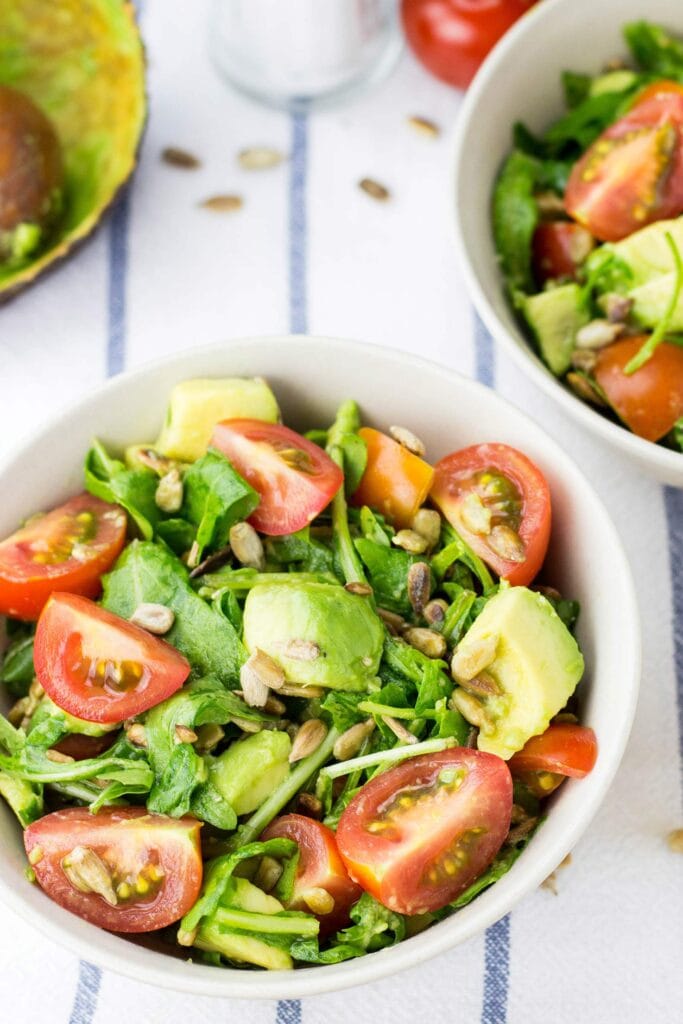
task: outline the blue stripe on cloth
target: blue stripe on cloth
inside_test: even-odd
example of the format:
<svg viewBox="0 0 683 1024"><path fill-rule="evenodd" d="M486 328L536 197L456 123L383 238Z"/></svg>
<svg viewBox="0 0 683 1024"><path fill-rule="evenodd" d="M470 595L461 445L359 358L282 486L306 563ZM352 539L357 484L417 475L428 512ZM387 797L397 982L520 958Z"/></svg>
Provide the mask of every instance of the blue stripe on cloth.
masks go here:
<svg viewBox="0 0 683 1024"><path fill-rule="evenodd" d="M670 567L672 594L672 629L674 652L674 663L677 698L679 745L681 756L681 771L683 777L683 491L670 487L664 487L664 497L669 537Z"/></svg>
<svg viewBox="0 0 683 1024"><path fill-rule="evenodd" d="M128 232L130 213L130 193L127 187L119 198L112 212L109 235L108 325L106 364L106 375L109 377L122 371L125 365L126 349L126 283L128 256Z"/></svg>
<svg viewBox="0 0 683 1024"><path fill-rule="evenodd" d="M276 1024L301 1024L302 1017L301 1002L298 1000L280 1000L277 1005Z"/></svg>
<svg viewBox="0 0 683 1024"><path fill-rule="evenodd" d="M509 915L492 925L487 931L485 938L485 956L481 1024L506 1024L510 957L510 920ZM495 381L495 357L493 339L479 318L475 313L475 363L477 380L493 388Z"/></svg>
<svg viewBox="0 0 683 1024"><path fill-rule="evenodd" d="M84 961L80 961L79 968L77 987L69 1020L69 1024L91 1024L94 1018L97 1007L98 996L103 972L97 967Z"/></svg>

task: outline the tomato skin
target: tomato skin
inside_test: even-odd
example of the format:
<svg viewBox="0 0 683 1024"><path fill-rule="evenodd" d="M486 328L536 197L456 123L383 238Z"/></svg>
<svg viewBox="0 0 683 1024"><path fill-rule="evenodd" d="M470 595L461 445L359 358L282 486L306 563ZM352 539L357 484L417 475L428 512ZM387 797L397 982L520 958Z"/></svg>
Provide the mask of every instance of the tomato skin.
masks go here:
<svg viewBox="0 0 683 1024"><path fill-rule="evenodd" d="M291 813L277 819L263 832L262 840L280 837L293 839L298 844L300 852L299 866L292 899L286 908L312 913L302 897L306 890L315 887L324 888L334 899L334 909L328 914L316 915L321 923L321 935L328 935L346 926L349 921L349 910L362 894L362 889L350 878L337 847L335 836L331 829L316 820L297 814Z"/></svg>
<svg viewBox="0 0 683 1024"><path fill-rule="evenodd" d="M512 779L506 763L496 756L467 748L452 748L433 754L426 754L406 761L371 779L351 801L341 816L336 836L339 850L351 877L391 910L410 915L440 909L464 891L491 863L509 831L512 806ZM413 801L405 808L400 801L406 799ZM438 778L445 773L450 779Z"/></svg>
<svg viewBox="0 0 683 1024"><path fill-rule="evenodd" d="M572 723L561 722L550 725L544 733L528 740L524 747L509 760L510 770L514 776L530 772L545 772L582 779L590 772L596 763L598 750L596 736L591 728Z"/></svg>
<svg viewBox="0 0 683 1024"><path fill-rule="evenodd" d="M616 341L599 352L593 374L610 405L629 429L639 436L654 442L664 437L683 414L683 347L667 342L661 343L647 362L633 374L627 375L622 371L647 339L647 334Z"/></svg>
<svg viewBox="0 0 683 1024"><path fill-rule="evenodd" d="M533 0L402 0L401 10L403 25L411 49L426 68L438 78L447 83L463 89L468 86L486 56L496 43L514 23L533 6Z"/></svg>
<svg viewBox="0 0 683 1024"><path fill-rule="evenodd" d="M77 761L98 757L113 745L117 733L112 731L100 736L91 736L75 733L68 734L61 740L55 744L53 748Z"/></svg>
<svg viewBox="0 0 683 1024"><path fill-rule="evenodd" d="M173 819L164 815L151 814L141 807L106 808L93 815L86 807L72 807L46 815L28 827L23 835L27 856L33 854L32 865L38 884L54 902L89 922L110 931L136 933L158 930L179 920L195 903L201 889L203 866L199 844L200 823L192 818ZM84 846L92 850L123 878L134 876L151 862L163 870L163 878L145 896L123 900L116 906L110 906L98 893L81 892L72 885L61 866L62 859L78 846Z"/></svg>
<svg viewBox="0 0 683 1024"><path fill-rule="evenodd" d="M627 114L606 129L572 168L565 194L565 208L569 214L602 241L616 241L657 220L675 217L683 212L683 86L675 82L663 81L652 85L638 95Z"/></svg>
<svg viewBox="0 0 683 1024"><path fill-rule="evenodd" d="M594 246L594 238L587 229L576 223L565 221L549 221L538 224L533 237L532 253L534 272L537 282L541 285L550 279L563 278L575 278L578 267L584 262Z"/></svg>
<svg viewBox="0 0 683 1024"><path fill-rule="evenodd" d="M293 430L278 424L267 424L260 420L234 419L223 421L216 426L210 443L229 459L235 468L261 496L260 504L249 518L249 522L259 531L270 536L286 535L304 528L328 505L343 483L343 472L322 449ZM302 470L286 462L277 452L286 450L299 452L306 469Z"/></svg>
<svg viewBox="0 0 683 1024"><path fill-rule="evenodd" d="M58 590L71 592L94 598L98 596L101 589L100 578L113 564L124 545L127 521L124 510L84 492L24 526L0 543L0 614L28 620L36 620L51 593ZM92 515L96 530L93 538L80 540L79 559L70 555L73 545L67 538L81 534L85 528L76 518ZM50 561L50 554L59 544L67 546L57 561ZM68 551L67 558L60 557Z"/></svg>
<svg viewBox="0 0 683 1024"><path fill-rule="evenodd" d="M509 446L493 442L470 447L448 455L436 465L431 497L451 524L473 549L499 576L504 577L514 586L527 585L535 578L544 560L549 542L551 526L551 502L549 488L541 471L524 454ZM472 531L463 522L461 511L462 500L468 492L459 490L475 472L490 470L512 482L521 497L521 521L517 532L525 548L524 561L514 561L502 557L490 548L486 537Z"/></svg>
<svg viewBox="0 0 683 1024"><path fill-rule="evenodd" d="M361 428L358 435L364 440L367 450L367 465L359 485L352 498L352 503L357 506L367 505L380 512L400 529L409 527L415 514L424 502L429 492L435 472L429 464L385 434L372 428Z"/></svg>
<svg viewBox="0 0 683 1024"><path fill-rule="evenodd" d="M180 689L190 673L190 663L171 645L82 597L68 594L52 594L45 607L37 624L34 649L34 665L39 682L57 706L83 720L107 724L121 722L151 708ZM141 667L140 675L124 676L121 686L117 686L109 666L121 664ZM107 668L107 678L95 683L90 678L98 662Z"/></svg>

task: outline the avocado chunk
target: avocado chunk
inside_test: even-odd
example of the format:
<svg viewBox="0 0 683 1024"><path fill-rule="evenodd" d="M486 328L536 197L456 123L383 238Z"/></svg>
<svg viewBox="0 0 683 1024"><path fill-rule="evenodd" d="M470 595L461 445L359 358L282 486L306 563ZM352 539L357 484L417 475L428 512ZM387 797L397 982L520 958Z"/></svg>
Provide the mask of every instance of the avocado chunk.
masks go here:
<svg viewBox="0 0 683 1024"><path fill-rule="evenodd" d="M627 295L633 300L632 317L644 328L654 328L664 316L675 286L675 269L673 255L665 236L669 232L679 252L683 255L683 216L675 219L656 222L636 232L617 243L606 243L599 251L611 252L621 260L632 275ZM669 331L683 330L683 295L682 291L669 324Z"/></svg>
<svg viewBox="0 0 683 1024"><path fill-rule="evenodd" d="M64 733L75 734L93 737L101 737L119 728L119 723L107 725L80 719L61 709L49 697L44 696L41 700L32 717L29 728L29 733L49 719L55 720L63 729Z"/></svg>
<svg viewBox="0 0 683 1024"><path fill-rule="evenodd" d="M243 624L245 645L250 653L258 648L264 651L280 664L290 682L304 686L315 686L348 691L365 691L376 676L383 648L384 627L365 597L350 593L338 585L313 582L261 583L250 590L245 603Z"/></svg>
<svg viewBox="0 0 683 1024"><path fill-rule="evenodd" d="M146 112L143 51L132 4L107 0L4 0L0 5L0 89L4 98L0 103L0 162L3 180L0 186L0 207L9 190L19 202L15 209L20 221L8 228L4 214L0 226L4 256L0 260L0 300L31 284L45 269L72 252L77 244L94 230L118 192L133 172ZM12 103L8 121L8 95ZM8 131L14 142L8 148Z"/></svg>
<svg viewBox="0 0 683 1024"><path fill-rule="evenodd" d="M627 69L617 69L598 76L592 80L589 90L589 96L594 97L606 94L612 92L622 92L629 88L635 83L637 76L635 72Z"/></svg>
<svg viewBox="0 0 683 1024"><path fill-rule="evenodd" d="M0 771L0 795L5 799L23 827L26 827L43 815L44 809L40 788L29 782L18 778L7 772Z"/></svg>
<svg viewBox="0 0 683 1024"><path fill-rule="evenodd" d="M457 648L453 667L471 657L475 662L481 648L496 652L485 670L497 684L500 693L482 699L487 723L481 727L478 739L478 749L507 759L522 748L529 738L545 731L551 719L564 707L583 675L584 661L576 641L545 597L524 587L512 587L500 591L488 602Z"/></svg>
<svg viewBox="0 0 683 1024"><path fill-rule="evenodd" d="M561 376L569 369L577 331L589 321L589 315L581 301L581 289L577 283L571 282L524 298L522 305L523 314L534 334L543 360L556 376Z"/></svg>
<svg viewBox="0 0 683 1024"><path fill-rule="evenodd" d="M220 379L196 379L183 382L175 386L172 391L165 422L155 448L163 455L186 462L193 462L206 453L215 425L224 419L249 418L274 423L279 419L279 410L275 397L263 378L224 378Z"/></svg>
<svg viewBox="0 0 683 1024"><path fill-rule="evenodd" d="M291 751L291 742L287 733L273 730L263 730L234 743L216 759L211 768L211 782L238 815L248 814L257 809L289 773L288 757Z"/></svg>
<svg viewBox="0 0 683 1024"><path fill-rule="evenodd" d="M202 922L193 945L201 949L219 953L228 959L251 964L272 970L292 969L293 964L289 953L260 939L244 934L238 934L220 926L212 916ZM274 897L267 894L244 878L236 877L232 879L230 894L230 907L247 912L256 914L273 915L283 911L285 907Z"/></svg>

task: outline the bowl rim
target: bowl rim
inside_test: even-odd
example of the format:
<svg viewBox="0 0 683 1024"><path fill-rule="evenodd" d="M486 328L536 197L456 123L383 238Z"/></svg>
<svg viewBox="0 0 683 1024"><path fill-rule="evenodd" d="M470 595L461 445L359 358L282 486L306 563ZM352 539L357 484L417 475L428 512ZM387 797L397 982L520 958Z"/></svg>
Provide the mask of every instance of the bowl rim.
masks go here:
<svg viewBox="0 0 683 1024"><path fill-rule="evenodd" d="M190 964L150 951L97 928L96 936L88 923L51 903L47 912L28 901L0 875L0 900L51 940L110 972L176 991L218 998L293 999L336 991L379 980L422 963L478 935L508 913L528 893L539 886L576 844L605 798L623 757L637 705L641 668L641 639L640 618L633 577L620 537L601 499L573 460L539 423L488 387L428 359L385 346L324 336L292 334L246 338L239 337L152 360L103 382L101 386L68 403L17 443L0 463L0 480L24 454L25 450L59 425L62 419L124 388L133 379L147 377L192 358L207 361L239 346L299 345L319 354L320 344L361 357L369 351L415 370L435 370L458 386L502 405L507 413L540 434L557 469L578 485L612 544L626 618L623 624L623 643L630 646L628 677L622 679L625 701L620 710L620 724L612 738L612 760L604 770L602 783L581 806L565 833L546 851L529 864L524 874L509 873L476 898L479 913L458 922L458 913L398 945L346 963L289 971L257 973Z"/></svg>
<svg viewBox="0 0 683 1024"><path fill-rule="evenodd" d="M534 5L505 35L486 58L465 96L453 136L451 149L455 236L458 258L465 282L477 311L489 332L506 350L521 370L526 374L552 399L557 402L583 426L643 465L649 463L654 474L683 486L683 455L637 436L623 426L608 419L596 409L574 396L536 355L528 338L519 329L518 336L525 344L518 344L489 301L469 258L470 245L463 227L459 198L467 179L465 143L478 117L481 97L498 74L499 63L525 39L541 32L545 23L553 17L558 8L572 5L575 0L546 0L541 4ZM504 287L503 277L499 273L501 293Z"/></svg>

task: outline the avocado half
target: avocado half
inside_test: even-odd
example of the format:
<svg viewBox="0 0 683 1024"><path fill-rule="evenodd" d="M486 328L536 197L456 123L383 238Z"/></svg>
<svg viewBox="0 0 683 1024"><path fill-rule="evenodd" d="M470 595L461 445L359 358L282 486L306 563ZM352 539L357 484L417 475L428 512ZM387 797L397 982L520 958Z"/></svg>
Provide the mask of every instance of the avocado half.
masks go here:
<svg viewBox="0 0 683 1024"><path fill-rule="evenodd" d="M137 150L145 120L144 53L135 18L133 4L122 0L2 0L0 7L0 83L28 95L50 121L60 141L64 167L63 204L61 216L38 253L21 266L0 265L0 302L35 280L46 269L70 253L77 244L93 231L123 184L128 180L136 165Z"/></svg>

